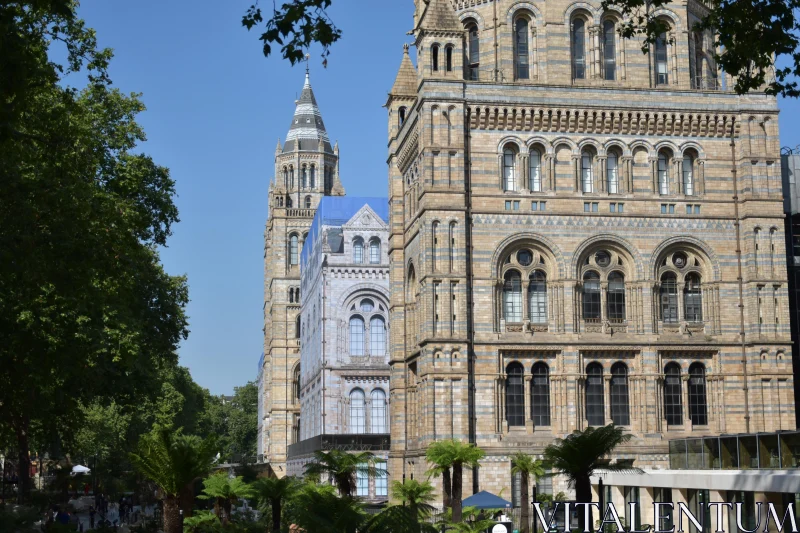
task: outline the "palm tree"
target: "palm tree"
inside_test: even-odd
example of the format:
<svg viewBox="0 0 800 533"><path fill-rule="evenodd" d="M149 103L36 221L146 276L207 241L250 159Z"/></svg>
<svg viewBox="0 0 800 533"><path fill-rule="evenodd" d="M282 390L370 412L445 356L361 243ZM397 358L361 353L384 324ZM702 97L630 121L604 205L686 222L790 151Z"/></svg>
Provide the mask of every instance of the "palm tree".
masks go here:
<svg viewBox="0 0 800 533"><path fill-rule="evenodd" d="M372 477L385 475L386 469L375 467L376 459L371 452L350 453L335 449L329 451L315 451L314 456L314 461L305 466L305 472L307 476L321 478L322 474L326 474L332 477L336 486L343 497L351 497L356 487L356 474Z"/></svg>
<svg viewBox="0 0 800 533"><path fill-rule="evenodd" d="M291 498L297 491L299 487L298 481L295 478L288 476L281 478L261 478L255 481L252 485L253 489L262 511L266 511L268 505L270 509L272 518L272 529L274 533L279 533L281 529L281 523L283 503Z"/></svg>
<svg viewBox="0 0 800 533"><path fill-rule="evenodd" d="M294 503L303 511L297 514L296 521L298 526L307 532L322 533L354 533L362 530L367 518L360 500L347 495L339 497L331 490L309 484L302 488L294 498Z"/></svg>
<svg viewBox="0 0 800 533"><path fill-rule="evenodd" d="M432 468L428 470L427 475L434 477L442 476L443 488L442 498L444 511L451 506L452 491L451 470L453 463L453 448L451 439L433 442L426 451L426 458L428 462L433 464Z"/></svg>
<svg viewBox="0 0 800 533"><path fill-rule="evenodd" d="M539 478L545 475L545 471L542 461L534 458L530 455L519 452L512 456L512 475L520 474L521 482L521 533L529 533L530 521L529 483L531 474L537 482Z"/></svg>
<svg viewBox="0 0 800 533"><path fill-rule="evenodd" d="M452 465L452 499L453 521L457 523L462 521L462 489L463 467L477 467L480 459L484 458L485 452L473 444L464 443L460 441L451 441L453 462Z"/></svg>
<svg viewBox="0 0 800 533"><path fill-rule="evenodd" d="M224 472L218 472L203 481L204 488L202 498L207 499L213 499L215 502L215 510L217 514L221 519L223 526L227 526L231 519L232 506L238 499L251 497L255 494L252 488L244 482L242 477L237 477L231 478ZM221 517L219 512L221 510Z"/></svg>
<svg viewBox="0 0 800 533"><path fill-rule="evenodd" d="M462 513L469 519L456 521L453 517L452 509L447 511L442 519L439 523L440 527L447 531L454 531L458 533L482 533L490 529L496 522L490 518L483 518L476 507L469 506L462 509Z"/></svg>
<svg viewBox="0 0 800 533"><path fill-rule="evenodd" d="M427 480L421 483L416 480L410 479L403 482L394 481L392 485L392 495L395 500L402 500L404 506L408 507L411 516L417 521L421 521L428 517L434 511L434 507L430 504L434 499L434 488Z"/></svg>
<svg viewBox="0 0 800 533"><path fill-rule="evenodd" d="M623 430L612 425L596 428L590 427L582 431L577 430L563 439L558 439L554 444L548 445L544 451L544 462L558 474L566 476L570 486L575 488L577 501L587 503L592 502L592 495L590 478L596 469L611 471L641 472L640 469L618 464L610 464L607 458L617 446L630 440L631 435L623 433ZM583 521L583 514L579 513L579 519Z"/></svg>
<svg viewBox="0 0 800 533"><path fill-rule="evenodd" d="M184 510L184 516L191 517L193 495L193 483L204 476L210 471L214 454L214 441L210 438L204 440L196 436L183 435L180 429L176 431L170 428L162 428L151 434L142 436L139 443L137 452L130 454L131 462L136 469L159 487L164 503L164 533L181 533L180 510Z"/></svg>

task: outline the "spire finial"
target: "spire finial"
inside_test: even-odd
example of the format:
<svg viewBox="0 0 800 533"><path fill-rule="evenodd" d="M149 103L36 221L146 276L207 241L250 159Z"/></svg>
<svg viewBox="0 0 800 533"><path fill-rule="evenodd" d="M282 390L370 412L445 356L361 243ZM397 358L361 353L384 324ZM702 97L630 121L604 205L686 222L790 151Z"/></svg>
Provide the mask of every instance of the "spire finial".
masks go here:
<svg viewBox="0 0 800 533"><path fill-rule="evenodd" d="M409 44L405 42L403 46L404 54L408 54L409 50Z"/></svg>
<svg viewBox="0 0 800 533"><path fill-rule="evenodd" d="M310 73L309 72L310 64L310 54L307 53L305 56L306 66L306 74Z"/></svg>

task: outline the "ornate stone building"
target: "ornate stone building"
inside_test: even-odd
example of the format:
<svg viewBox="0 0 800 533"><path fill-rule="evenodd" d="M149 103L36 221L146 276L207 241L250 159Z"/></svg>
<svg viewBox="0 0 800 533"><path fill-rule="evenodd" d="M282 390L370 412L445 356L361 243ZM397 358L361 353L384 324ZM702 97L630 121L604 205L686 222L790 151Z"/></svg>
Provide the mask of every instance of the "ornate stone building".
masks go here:
<svg viewBox="0 0 800 533"><path fill-rule="evenodd" d="M454 438L477 443L488 455L464 487L497 492L512 485L510 454L520 450L534 454L572 430L615 423L634 436L617 454L641 467L667 467L667 438L792 429L795 425L776 99L760 95L738 96L730 91L731 77L717 71L710 53L711 35L694 32L693 24L706 10L700 1L677 2L657 13L671 28L644 56L640 43L619 39L620 14L600 9L600 0L416 0L413 32L416 68L406 52L388 99L391 295L391 479L424 478L426 446L436 439Z"/></svg>
<svg viewBox="0 0 800 533"><path fill-rule="evenodd" d="M263 453L277 475L285 475L287 447L292 441L292 425L296 416L300 414L300 406L293 391L292 373L299 360L300 334L299 322L300 310L300 252L321 198L325 196L343 196L344 191L339 179L338 146L332 147L306 72L306 79L284 144L278 143L275 154L274 176L269 188L269 212L265 232L264 269L265 274L264 301L264 357L262 377L263 383L263 417L261 425Z"/></svg>

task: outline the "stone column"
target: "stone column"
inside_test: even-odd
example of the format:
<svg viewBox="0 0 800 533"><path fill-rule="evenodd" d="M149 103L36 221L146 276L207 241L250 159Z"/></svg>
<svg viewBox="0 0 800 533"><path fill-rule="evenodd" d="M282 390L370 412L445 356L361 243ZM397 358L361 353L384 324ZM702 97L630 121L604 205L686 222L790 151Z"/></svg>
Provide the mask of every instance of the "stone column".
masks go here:
<svg viewBox="0 0 800 533"><path fill-rule="evenodd" d="M654 500L653 494L654 490L652 487L640 487L640 501L639 505L641 522L643 524L649 524L655 527L654 520L653 500ZM715 502L719 500L711 500Z"/></svg>
<svg viewBox="0 0 800 533"><path fill-rule="evenodd" d="M531 395L530 395L532 379L532 375L524 375L524 387L525 425L527 433L532 433L534 428L533 424L532 415Z"/></svg>
<svg viewBox="0 0 800 533"><path fill-rule="evenodd" d="M605 426L612 423L610 408L610 397L611 375L604 373L603 378L604 415L605 419Z"/></svg>

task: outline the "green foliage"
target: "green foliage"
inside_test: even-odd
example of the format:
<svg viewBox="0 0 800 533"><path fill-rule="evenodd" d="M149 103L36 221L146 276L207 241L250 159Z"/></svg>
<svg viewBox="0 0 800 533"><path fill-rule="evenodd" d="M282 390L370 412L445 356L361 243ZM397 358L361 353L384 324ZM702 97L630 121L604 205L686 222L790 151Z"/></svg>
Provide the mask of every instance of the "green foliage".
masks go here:
<svg viewBox="0 0 800 533"><path fill-rule="evenodd" d="M209 432L219 436L218 443L222 461L234 460L238 461L242 456L255 456L257 447L258 407L258 394L257 385L253 382L248 382L245 386L235 388L232 401L225 401L219 396L210 396L207 400L207 406L203 421Z"/></svg>
<svg viewBox="0 0 800 533"><path fill-rule="evenodd" d="M391 487L392 493L392 497L396 500L402 501L403 506L407 507L412 517L419 521L428 517L435 509L431 504L435 499L433 487L429 481L420 482L413 479L408 479L402 482L398 481L394 481Z"/></svg>
<svg viewBox="0 0 800 533"><path fill-rule="evenodd" d="M530 455L520 452L518 452L511 457L512 465L512 474L523 474L527 476L532 476L537 480L546 474L543 461L534 458Z"/></svg>
<svg viewBox="0 0 800 533"><path fill-rule="evenodd" d="M350 453L335 449L329 451L314 451L314 461L305 466L306 475L319 478L324 474L332 477L342 496L351 496L356 487L356 473L371 477L385 474L385 469L376 467L376 457L371 452Z"/></svg>
<svg viewBox="0 0 800 533"><path fill-rule="evenodd" d="M203 493L199 498L215 500L221 508L223 513L221 517L224 525L230 522L232 505L236 503L240 498L247 498L255 496L255 491L239 477L230 478L225 472L219 472L203 480Z"/></svg>
<svg viewBox="0 0 800 533"><path fill-rule="evenodd" d="M32 508L8 504L0 504L0 531L7 532L31 532L36 531L34 526L35 522L41 519L41 514Z"/></svg>
<svg viewBox="0 0 800 533"><path fill-rule="evenodd" d="M296 495L295 504L303 511L294 517L294 522L304 530L316 533L356 533L366 521L367 517L362 503L359 499L348 496L339 497L333 491L313 485L307 485Z"/></svg>
<svg viewBox="0 0 800 533"><path fill-rule="evenodd" d="M439 522L440 528L443 524L447 531L454 531L460 533L481 533L492 527L495 523L488 511L481 512L476 507L469 506L462 508L463 519L455 521L453 515L453 509L448 509L442 518Z"/></svg>
<svg viewBox="0 0 800 533"><path fill-rule="evenodd" d="M303 60L306 50L315 42L323 47L323 58L327 58L330 46L341 38L341 31L335 25L325 10L331 6L331 0L288 0L279 7L275 3L264 13L259 6L259 1L255 0L254 4L250 6L242 20L242 25L249 30L264 24L265 28L259 38L262 42L264 56L270 56L274 44L282 45L281 52L284 58L289 60L293 64Z"/></svg>
<svg viewBox="0 0 800 533"><path fill-rule="evenodd" d="M272 521L272 528L274 532L280 531L282 522L282 511L284 504L292 498L301 488L300 482L296 479L290 476L286 476L282 478L259 478L251 485L253 492L262 513L271 515Z"/></svg>
<svg viewBox="0 0 800 533"><path fill-rule="evenodd" d="M216 515L209 511L199 511L191 517L184 519L184 530L188 533L214 533L221 530L221 524L219 519Z"/></svg>

